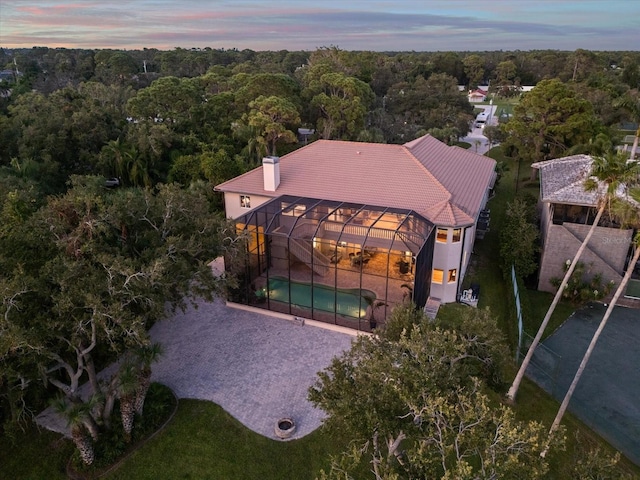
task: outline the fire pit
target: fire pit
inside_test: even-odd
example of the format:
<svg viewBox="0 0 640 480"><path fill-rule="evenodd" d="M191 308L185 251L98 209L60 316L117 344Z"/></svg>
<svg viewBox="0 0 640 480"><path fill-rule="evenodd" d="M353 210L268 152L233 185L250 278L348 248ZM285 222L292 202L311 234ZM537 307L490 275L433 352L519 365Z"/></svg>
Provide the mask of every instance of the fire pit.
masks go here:
<svg viewBox="0 0 640 480"><path fill-rule="evenodd" d="M277 421L275 427L275 434L278 438L283 439L289 438L296 431L296 427L295 423L292 419L287 417L288 418L282 418Z"/></svg>

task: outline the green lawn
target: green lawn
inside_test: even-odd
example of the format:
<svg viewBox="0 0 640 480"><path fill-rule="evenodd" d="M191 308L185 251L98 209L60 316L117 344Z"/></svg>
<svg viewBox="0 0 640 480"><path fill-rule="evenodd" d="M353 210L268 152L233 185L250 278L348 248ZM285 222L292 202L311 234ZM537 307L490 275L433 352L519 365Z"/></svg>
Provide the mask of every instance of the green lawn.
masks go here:
<svg viewBox="0 0 640 480"><path fill-rule="evenodd" d="M321 469L329 469L330 455L336 454L346 447L346 442L333 438L322 428L299 440L287 441L270 440L246 428L217 405L208 401L180 400L176 415L167 427L124 461L117 469L102 478L127 480L194 479L274 480L289 479L303 480L315 478ZM15 443L11 443L5 436L0 444L0 479L59 480L66 479L65 466L74 450L72 442L50 432L33 429L17 436Z"/></svg>
<svg viewBox="0 0 640 480"><path fill-rule="evenodd" d="M65 467L74 450L73 444L58 434L44 430L37 430L35 426L24 432L19 432L12 441L5 435L0 436L0 479L31 480L66 480Z"/></svg>
<svg viewBox="0 0 640 480"><path fill-rule="evenodd" d="M512 115L514 107L519 103L520 99L517 95L516 97L510 98L494 97L492 103L489 101L477 103L474 103L474 107L483 106L487 106L491 104L497 107L496 112L496 116L503 114L501 113ZM478 107L476 114L481 111ZM490 100L492 95L489 95Z"/></svg>
<svg viewBox="0 0 640 480"><path fill-rule="evenodd" d="M194 400L181 400L176 416L169 426L136 453L107 478L127 480L134 479L213 479L266 479L313 479L322 468L328 469L330 454L338 453L345 444L332 438L321 429L299 440L285 441L270 440L249 430L214 403Z"/></svg>

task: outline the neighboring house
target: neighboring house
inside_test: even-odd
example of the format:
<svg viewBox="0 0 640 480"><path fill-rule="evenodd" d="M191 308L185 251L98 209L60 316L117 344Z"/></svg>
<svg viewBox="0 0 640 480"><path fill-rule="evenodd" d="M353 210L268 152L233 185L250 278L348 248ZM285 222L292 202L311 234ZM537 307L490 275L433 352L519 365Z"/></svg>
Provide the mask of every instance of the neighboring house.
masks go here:
<svg viewBox="0 0 640 480"><path fill-rule="evenodd" d="M468 96L468 98L469 102L474 103L484 102L489 91L478 88L478 89L473 90L469 91Z"/></svg>
<svg viewBox="0 0 640 480"><path fill-rule="evenodd" d="M13 70L9 69L5 69L0 71L0 81L13 81L15 77L15 73Z"/></svg>
<svg viewBox="0 0 640 480"><path fill-rule="evenodd" d="M312 142L313 137L315 134L315 129L303 128L298 128L297 132L298 142L304 145L307 145L311 140Z"/></svg>
<svg viewBox="0 0 640 480"><path fill-rule="evenodd" d="M565 261L572 259L586 236L597 214L597 201L602 192L587 192L584 188L584 182L589 176L593 159L587 155L576 155L552 160L535 163L531 166L539 171L540 181L541 232L542 248L538 286L540 290L552 292L557 291L550 282L551 277L563 278ZM633 229L621 229L605 212L580 260L592 275L600 272L603 282L613 281L618 285L624 273L630 252Z"/></svg>
<svg viewBox="0 0 640 480"><path fill-rule="evenodd" d="M233 301L366 330L363 319L370 319L373 309L381 321L394 305L411 298L422 308L430 297L433 304L456 302L469 263L476 235L476 223L487 202L496 177L494 160L455 146L449 146L428 135L402 145L319 140L282 157L265 157L262 166L217 186L215 190L223 192L227 216L236 220L239 230L248 232L250 238L245 275Z"/></svg>

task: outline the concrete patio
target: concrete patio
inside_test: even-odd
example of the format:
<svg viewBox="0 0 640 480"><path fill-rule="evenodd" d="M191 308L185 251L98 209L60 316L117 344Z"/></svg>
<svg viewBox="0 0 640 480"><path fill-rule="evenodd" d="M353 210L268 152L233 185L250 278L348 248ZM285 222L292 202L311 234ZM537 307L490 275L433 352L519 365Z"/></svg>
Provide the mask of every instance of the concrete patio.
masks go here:
<svg viewBox="0 0 640 480"><path fill-rule="evenodd" d="M317 429L325 416L324 412L314 407L307 399L308 389L315 381L318 372L329 366L332 358L349 349L356 332L341 332L313 326L308 322L303 326L289 320L227 306L222 299L211 302L199 301L196 308L190 308L156 324L151 330L152 341L162 343L164 351L158 363L153 365L152 380L169 386L178 397L214 401L250 429L268 438L276 439L275 426L279 419L286 417L292 418L296 424L296 431L289 439L301 438ZM69 436L69 430L64 421L49 407L37 417L37 422L42 426ZM100 375L110 376L116 368L112 366Z"/></svg>

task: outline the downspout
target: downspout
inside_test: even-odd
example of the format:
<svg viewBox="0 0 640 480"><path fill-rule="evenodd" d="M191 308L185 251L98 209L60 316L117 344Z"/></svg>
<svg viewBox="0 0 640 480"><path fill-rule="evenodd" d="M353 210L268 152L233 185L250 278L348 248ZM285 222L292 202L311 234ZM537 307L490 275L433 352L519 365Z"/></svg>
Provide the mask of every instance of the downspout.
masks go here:
<svg viewBox="0 0 640 480"><path fill-rule="evenodd" d="M460 283L462 276L462 267L463 259L465 251L465 245L467 233L467 228L462 229L462 239L461 237L462 245L462 249L460 257L459 266L457 279L456 294L456 303L458 299L460 294ZM476 221L476 227L477 225L477 219ZM466 276L466 269L465 274Z"/></svg>

